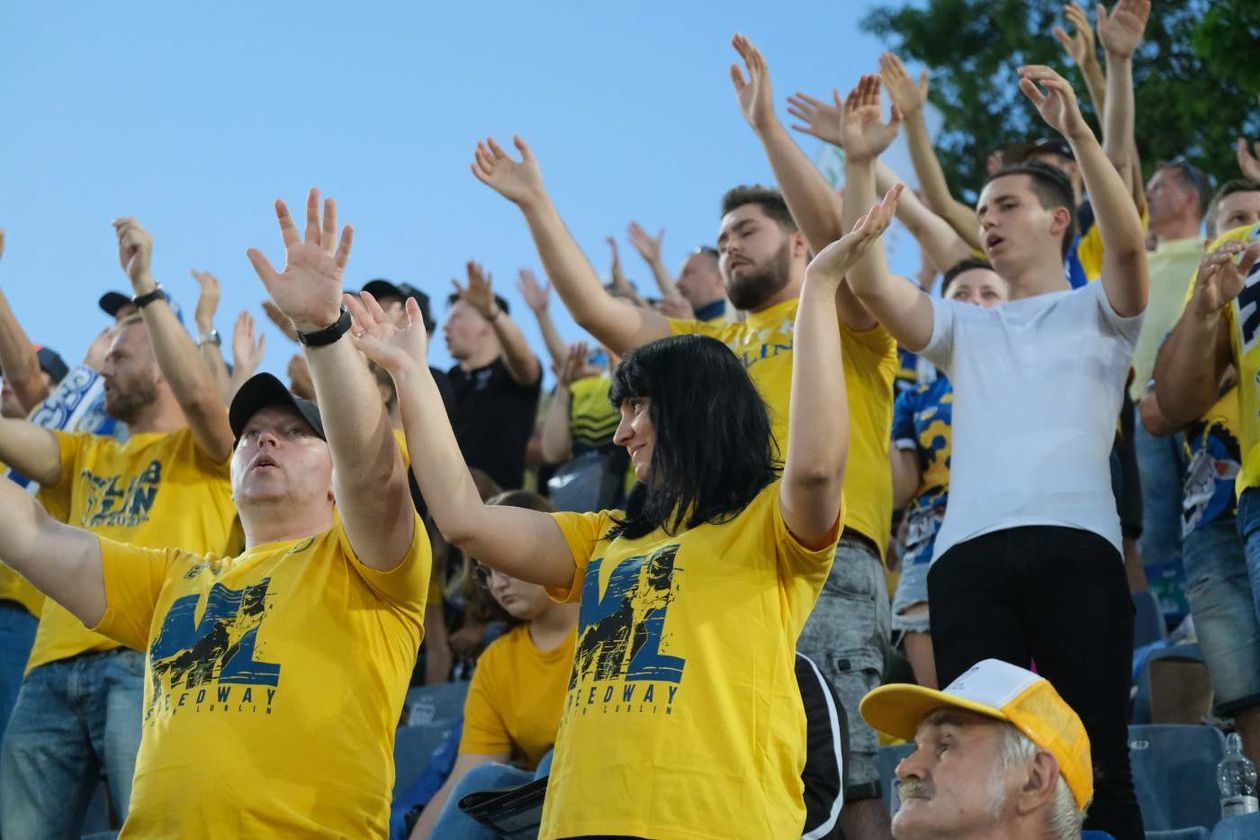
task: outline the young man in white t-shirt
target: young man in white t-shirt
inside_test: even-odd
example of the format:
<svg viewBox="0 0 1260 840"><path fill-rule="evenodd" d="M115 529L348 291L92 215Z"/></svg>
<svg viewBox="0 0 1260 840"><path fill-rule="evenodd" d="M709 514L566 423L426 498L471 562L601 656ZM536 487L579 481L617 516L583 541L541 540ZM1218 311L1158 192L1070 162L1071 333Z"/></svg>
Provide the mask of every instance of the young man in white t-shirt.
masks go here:
<svg viewBox="0 0 1260 840"><path fill-rule="evenodd" d="M977 210L984 253L1009 286L1011 300L990 310L930 297L906 280L889 275L879 243L848 274L850 284L864 304L904 346L937 364L955 385L950 505L937 540L928 584L938 681L947 684L983 658L998 658L1026 668L1032 661L1083 719L1093 750L1096 794L1087 826L1108 831L1119 840L1144 837L1130 776L1127 745L1127 708L1132 642L1132 608L1122 561L1120 527L1110 483L1109 460L1124 384L1147 300L1147 276L1142 227L1130 192L1083 119L1070 85L1049 67L1020 67L1020 86L1048 124L1067 139L1080 166L1105 247L1102 280L1072 291L1062 265L1073 234L1073 190L1063 174L1033 163L996 172L981 192ZM880 120L879 77L864 77L845 106L846 215L873 203L874 161L896 135L900 114L887 125Z"/></svg>

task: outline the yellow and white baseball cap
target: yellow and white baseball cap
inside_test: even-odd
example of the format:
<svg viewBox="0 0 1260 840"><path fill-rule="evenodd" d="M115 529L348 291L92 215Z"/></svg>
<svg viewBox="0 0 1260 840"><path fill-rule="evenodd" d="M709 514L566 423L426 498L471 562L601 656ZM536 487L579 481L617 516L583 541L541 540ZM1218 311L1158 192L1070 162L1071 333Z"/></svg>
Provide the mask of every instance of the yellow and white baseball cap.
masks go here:
<svg viewBox="0 0 1260 840"><path fill-rule="evenodd" d="M958 708L1010 723L1039 747L1055 756L1061 773L1079 808L1083 810L1093 797L1093 775L1089 741L1081 720L1047 680L1023 668L994 659L986 659L976 664L941 691L910 684L890 684L873 689L861 700L860 713L867 723L877 730L898 738L912 740L921 721L931 712L944 707Z"/></svg>

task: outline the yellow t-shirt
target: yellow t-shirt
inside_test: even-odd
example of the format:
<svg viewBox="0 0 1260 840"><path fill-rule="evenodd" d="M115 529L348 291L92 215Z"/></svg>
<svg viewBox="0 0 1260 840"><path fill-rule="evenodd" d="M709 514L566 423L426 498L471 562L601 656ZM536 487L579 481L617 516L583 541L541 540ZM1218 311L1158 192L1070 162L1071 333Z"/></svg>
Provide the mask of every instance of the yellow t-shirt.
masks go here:
<svg viewBox="0 0 1260 840"><path fill-rule="evenodd" d="M184 551L143 549L101 539L107 610L96 630L123 644L147 651L143 725L130 808L121 838L386 837L393 774L392 743L423 632L423 615L431 565L430 543L418 516L413 513L414 538L400 567L385 573L361 565L339 523L317 536L255 546L236 557L201 556Z"/></svg>
<svg viewBox="0 0 1260 840"><path fill-rule="evenodd" d="M550 651L541 651L533 641L526 624L514 628L487 647L477 662L464 708L464 720L459 753L479 755L510 754L512 762L532 770L554 745L572 666L576 631L571 631L562 644Z"/></svg>
<svg viewBox="0 0 1260 840"><path fill-rule="evenodd" d="M609 402L611 379L605 374L578 379L570 387L571 398L570 407L570 428L572 443L577 454L582 448L594 449L611 443L620 420L620 414Z"/></svg>
<svg viewBox="0 0 1260 840"><path fill-rule="evenodd" d="M1235 486L1239 495L1246 489L1260 486L1260 368L1260 261L1246 277L1243 290L1224 310L1224 318L1229 332L1235 365L1238 370L1238 391L1240 410L1239 441L1242 454L1242 468ZM1229 241L1254 242L1260 240L1260 223L1249 227L1242 227L1227 232L1216 239L1207 250L1208 254ZM1186 301L1192 297L1195 277L1191 276Z"/></svg>
<svg viewBox="0 0 1260 840"><path fill-rule="evenodd" d="M189 426L173 432L134 434L123 444L108 436L54 431L61 451L61 476L55 486L43 489L41 497L50 500L49 511L59 507L68 523L107 538L146 548L177 548L200 553L226 553L240 546L229 476L229 460L215 464L199 450ZM115 641L86 629L75 616L51 599L46 599L27 669L87 652L109 650L119 646Z"/></svg>
<svg viewBox="0 0 1260 840"><path fill-rule="evenodd" d="M882 326L860 333L841 327L844 374L848 399L851 429L845 486L845 527L854 529L871 540L883 555L889 534L892 511L892 481L888 453L894 396L893 385L899 365L896 342ZM780 458L786 455L794 325L799 300L793 299L748 315L746 321L721 325L670 319L673 334L696 333L711 336L723 342L740 358L770 411L773 432Z"/></svg>
<svg viewBox="0 0 1260 840"><path fill-rule="evenodd" d="M829 574L839 527L822 550L807 550L789 533L782 519L777 481L766 487L735 519L723 524L707 524L671 536L659 530L639 539L606 539L615 512L553 514L569 545L577 571L570 587L550 591L554 597L581 601L576 650L544 806L540 838L600 835L727 840L799 837L805 816L801 776L806 754L806 723L794 669L795 643Z"/></svg>
<svg viewBox="0 0 1260 840"><path fill-rule="evenodd" d="M1187 277L1194 277L1205 252L1201 235L1163 243L1153 252L1148 254L1149 298L1138 339L1135 347L1132 365L1135 374L1129 387L1130 397L1136 401L1140 400L1153 373L1157 352L1183 312Z"/></svg>

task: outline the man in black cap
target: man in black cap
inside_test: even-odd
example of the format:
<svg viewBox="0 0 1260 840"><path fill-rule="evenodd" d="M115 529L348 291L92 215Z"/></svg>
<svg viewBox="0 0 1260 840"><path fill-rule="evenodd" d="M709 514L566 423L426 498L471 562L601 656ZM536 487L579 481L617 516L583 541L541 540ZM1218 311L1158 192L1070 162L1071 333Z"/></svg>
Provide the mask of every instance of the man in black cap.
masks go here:
<svg viewBox="0 0 1260 840"><path fill-rule="evenodd" d="M405 300L413 297L418 303L430 341L436 325L431 313L431 306L428 294L409 284L392 282L382 278L370 280L361 291L371 294L401 328L406 326ZM395 428L401 430L401 419L398 414L392 379L387 374L373 366L373 370ZM444 371L430 367L449 417L454 409L454 399L450 379Z"/></svg>
<svg viewBox="0 0 1260 840"><path fill-rule="evenodd" d="M248 254L276 306L291 320L304 347L322 409L294 397L274 376L259 373L237 391L228 414L232 438L231 484L246 539L246 552L236 557L131 547L54 521L13 484L0 480L0 556L91 627L124 644L147 651L143 733L126 830L140 837L213 837L229 825L236 836L287 835L385 836L388 826L393 735L421 636L421 621L430 571L430 545L409 500L405 471L371 378L345 335L351 320L341 301L341 277L353 236L347 227L337 245L335 209L329 200L321 226L318 194L310 192L304 242L282 201L276 208L288 254L284 272L277 272L258 250Z"/></svg>

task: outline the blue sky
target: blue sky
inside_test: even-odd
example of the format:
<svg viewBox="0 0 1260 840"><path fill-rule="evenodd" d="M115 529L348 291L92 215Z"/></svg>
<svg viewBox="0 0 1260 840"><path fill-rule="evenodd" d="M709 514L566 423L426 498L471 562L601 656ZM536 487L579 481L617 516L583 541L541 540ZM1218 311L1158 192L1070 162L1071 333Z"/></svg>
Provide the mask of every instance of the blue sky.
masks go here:
<svg viewBox="0 0 1260 840"><path fill-rule="evenodd" d="M738 111L728 74L731 33L746 33L768 57L783 118L785 97L798 89L821 95L876 69L881 44L856 29L866 3L808 2L785 7L765 2L480 4L279 2L8 4L0 34L0 226L8 232L0 284L33 341L50 344L75 364L105 320L95 301L107 289L127 290L109 220L135 215L155 236L154 272L190 315L197 293L189 269L211 270L224 284L217 324L227 343L237 311L249 307L261 321L262 288L243 253L251 245L283 260L271 206L277 196L298 207L311 184L338 199L343 220L355 224L357 235L346 285L380 276L411 283L443 299L467 258L484 263L539 351L536 328L514 287L518 267L540 267L519 211L475 180L468 168L478 137L523 135L539 157L547 184L575 236L603 274L608 269L606 235L618 235L629 276L644 290L652 288L649 273L624 236L631 218L651 229L666 228L665 256L674 271L691 249L716 237L718 197L737 182L771 182L769 166ZM295 348L271 330L264 367L281 373ZM893 265L911 272L918 259L902 235ZM552 312L573 341L580 335L555 298ZM434 365L451 363L440 338L431 345ZM814 157L821 144L806 136L802 146Z"/></svg>

